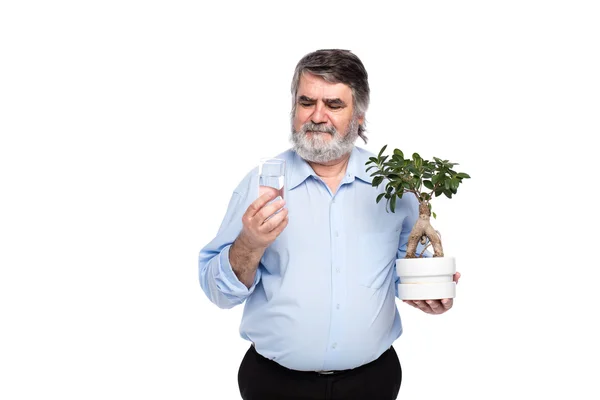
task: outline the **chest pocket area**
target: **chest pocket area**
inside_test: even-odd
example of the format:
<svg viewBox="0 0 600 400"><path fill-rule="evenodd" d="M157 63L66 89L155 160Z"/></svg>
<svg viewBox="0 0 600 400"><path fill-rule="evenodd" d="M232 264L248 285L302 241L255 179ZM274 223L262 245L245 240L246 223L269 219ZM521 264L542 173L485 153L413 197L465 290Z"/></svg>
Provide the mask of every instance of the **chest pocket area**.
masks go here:
<svg viewBox="0 0 600 400"><path fill-rule="evenodd" d="M358 263L358 274L361 285L376 289L378 289L386 282L392 278L398 248L400 232L394 231L392 232L365 233L359 235L357 248L359 252L357 259Z"/></svg>

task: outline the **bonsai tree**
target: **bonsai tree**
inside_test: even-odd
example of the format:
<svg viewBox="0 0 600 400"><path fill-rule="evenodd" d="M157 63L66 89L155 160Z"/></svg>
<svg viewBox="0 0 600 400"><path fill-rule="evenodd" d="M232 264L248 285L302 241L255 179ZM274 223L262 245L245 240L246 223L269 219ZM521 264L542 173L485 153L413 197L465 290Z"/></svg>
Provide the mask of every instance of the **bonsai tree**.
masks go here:
<svg viewBox="0 0 600 400"><path fill-rule="evenodd" d="M396 200L407 193L412 193L419 201L419 217L409 236L405 258L417 258L416 252L419 241L427 247L432 244L434 252L434 257L444 257L440 234L430 224L430 215L436 218L436 214L432 211L431 200L443 194L449 198L456 194L459 187L463 180L471 177L467 173L457 172L453 169L457 164L435 157L431 161L423 159L418 153L414 153L410 159L405 159L402 151L396 148L391 156L382 155L388 145L384 145L377 157L370 157L365 165L374 164L367 168L367 172L374 168L372 186L377 187L386 179L385 191L377 196L376 200L378 204L383 198L387 199L386 208L395 213ZM419 256L423 256L424 250Z"/></svg>

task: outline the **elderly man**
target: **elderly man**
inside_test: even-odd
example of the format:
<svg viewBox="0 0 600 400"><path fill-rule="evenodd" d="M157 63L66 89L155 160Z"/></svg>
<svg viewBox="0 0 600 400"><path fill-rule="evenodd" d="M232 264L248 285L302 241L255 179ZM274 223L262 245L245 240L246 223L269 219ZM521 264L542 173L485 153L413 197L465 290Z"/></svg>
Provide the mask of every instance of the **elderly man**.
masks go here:
<svg viewBox="0 0 600 400"><path fill-rule="evenodd" d="M278 198L274 192L259 193L257 169L250 172L234 190L227 212L215 238L201 250L199 260L200 284L208 298L220 308L230 308L246 302L239 334L252 343L239 367L238 382L242 398L247 400L266 399L396 399L402 380L401 366L392 344L402 334L402 325L395 301L398 280L394 266L395 259L404 256L409 233L418 216L418 204L414 196L405 196L397 203L395 213L386 213L385 204L374 202L378 193L365 170L365 163L372 154L354 145L359 136L365 141L365 117L370 95L367 72L357 56L346 50L321 50L306 55L298 62L292 81L292 148L277 156L287 162L284 199ZM407 302L428 313L441 314L452 307L452 299Z"/></svg>

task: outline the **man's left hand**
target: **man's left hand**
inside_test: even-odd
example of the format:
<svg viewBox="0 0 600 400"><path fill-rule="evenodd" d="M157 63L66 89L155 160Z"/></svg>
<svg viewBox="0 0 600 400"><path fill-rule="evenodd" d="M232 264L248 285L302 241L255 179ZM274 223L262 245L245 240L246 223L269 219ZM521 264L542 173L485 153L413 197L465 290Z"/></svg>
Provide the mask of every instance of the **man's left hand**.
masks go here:
<svg viewBox="0 0 600 400"><path fill-rule="evenodd" d="M443 299L439 300L403 300L404 302L429 314L441 314L449 310L453 305L453 299ZM454 282L458 283L459 279L461 275L459 272L456 272L453 277Z"/></svg>

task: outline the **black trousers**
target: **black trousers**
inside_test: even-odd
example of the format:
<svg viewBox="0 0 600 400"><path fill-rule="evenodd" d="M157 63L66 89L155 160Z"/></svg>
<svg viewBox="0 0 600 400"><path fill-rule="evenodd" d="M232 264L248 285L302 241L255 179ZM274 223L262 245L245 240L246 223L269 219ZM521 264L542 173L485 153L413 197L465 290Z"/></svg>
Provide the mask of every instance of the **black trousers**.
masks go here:
<svg viewBox="0 0 600 400"><path fill-rule="evenodd" d="M243 400L357 400L393 400L397 398L402 380L402 371L398 357L393 347L384 352L377 360L354 369L335 373L322 375L315 372L297 371L286 368L275 362L265 358L256 352L255 347L251 345L241 363L238 374L238 382L241 395Z"/></svg>

